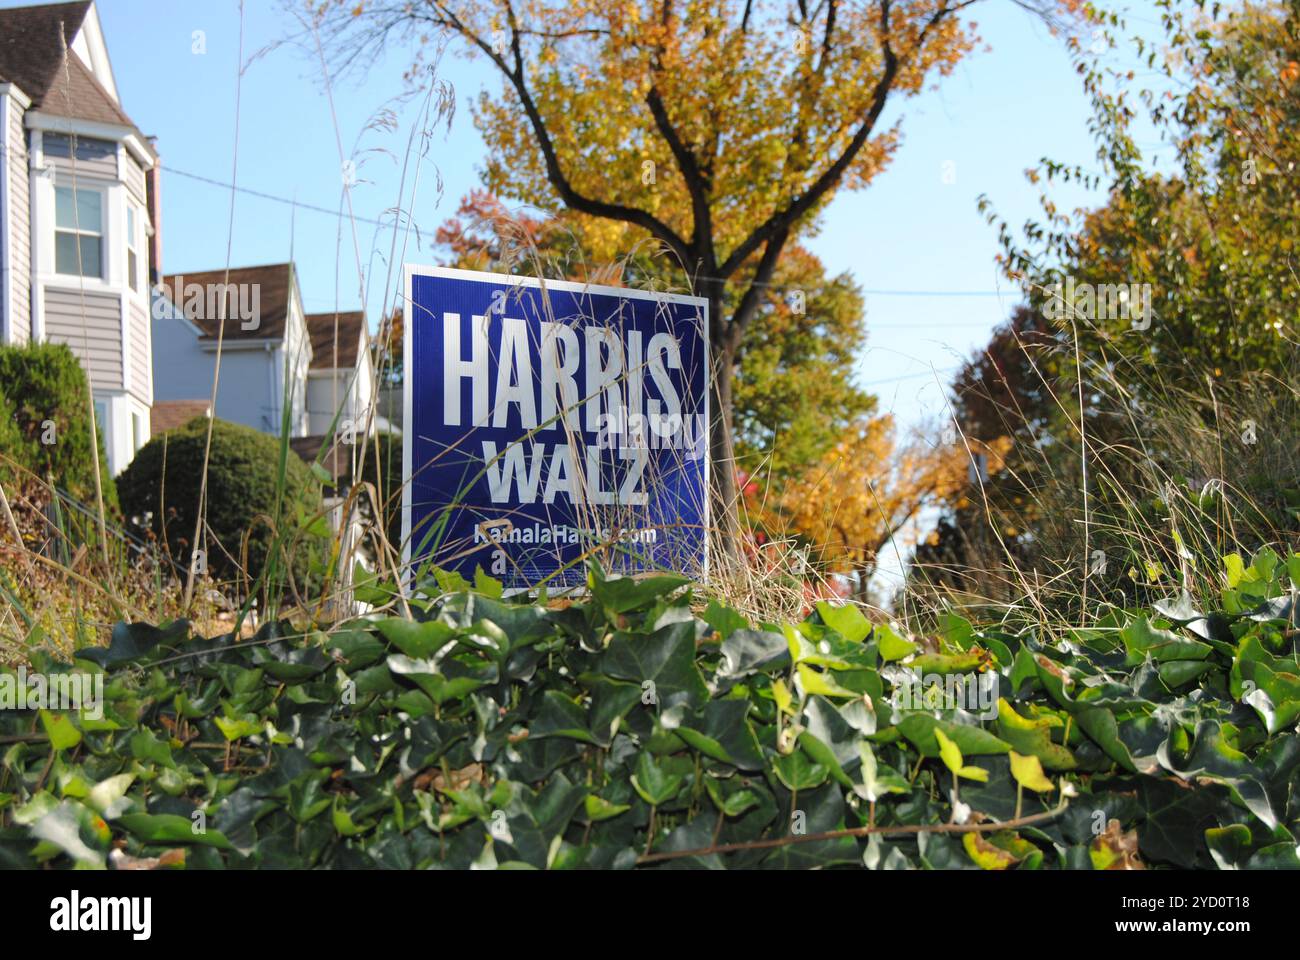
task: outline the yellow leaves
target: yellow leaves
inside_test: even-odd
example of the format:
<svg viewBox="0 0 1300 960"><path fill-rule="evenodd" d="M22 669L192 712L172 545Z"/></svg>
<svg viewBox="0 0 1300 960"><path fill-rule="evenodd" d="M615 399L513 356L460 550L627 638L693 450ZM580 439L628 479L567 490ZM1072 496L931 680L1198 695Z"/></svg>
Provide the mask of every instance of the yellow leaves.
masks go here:
<svg viewBox="0 0 1300 960"><path fill-rule="evenodd" d="M792 696L785 682L781 679L777 679L772 682L771 689L776 706L781 713L788 714L793 714L793 701Z"/></svg>
<svg viewBox="0 0 1300 960"><path fill-rule="evenodd" d="M1004 870L1023 862L1030 869L1035 869L1041 861L1042 853L1036 846L1013 832L1004 830L992 833L986 837L974 832L964 833L962 840L964 849L976 865L985 870Z"/></svg>
<svg viewBox="0 0 1300 960"><path fill-rule="evenodd" d="M983 768L964 765L964 758L959 747L936 726L933 731L939 745L941 759L951 772L958 777L983 782L987 782L989 778L988 772Z"/></svg>
<svg viewBox="0 0 1300 960"><path fill-rule="evenodd" d="M1056 786L1045 775L1038 756L1023 756L1013 751L1009 754L1012 775L1019 785L1036 792L1045 793L1052 792Z"/></svg>
<svg viewBox="0 0 1300 960"><path fill-rule="evenodd" d="M1094 869L1099 870L1144 870L1145 866L1140 859L1138 853L1138 838L1136 829L1124 834L1119 819L1111 819L1105 832L1095 837L1090 846L1089 853Z"/></svg>
<svg viewBox="0 0 1300 960"><path fill-rule="evenodd" d="M1006 437L986 445L971 441L944 446L915 435L900 445L890 416L882 416L859 422L825 457L783 490L761 519L770 530L797 534L813 542L821 552L820 559L841 570L873 561L876 551L895 534L912 535L906 526L923 504L933 499L954 499L968 487L972 454L985 454L990 475L1001 469L1011 442Z"/></svg>
<svg viewBox="0 0 1300 960"><path fill-rule="evenodd" d="M879 38L879 2L838 7L828 54L823 52L826 10L820 7L802 40L805 55L796 55L784 5L753 5L745 31L739 25L750 5L732 0L669 9L651 0L580 1L568 4L528 4L517 8L521 29L533 37L548 37L527 65L533 98L566 177L579 194L652 212L680 235L689 237L693 227L690 198L644 95L654 84L676 134L711 171L710 192L714 252L721 261L775 211L806 190L848 146L870 106L885 65ZM899 97L918 92L930 79L947 72L971 49L975 36L956 14L932 25L930 3L893 8L890 43L900 66L893 87ZM476 112L476 119L494 161L495 192L559 206L528 121L508 83L494 100L504 113ZM852 161L837 188L856 190L881 172L898 143L895 129L876 131ZM639 168L624 153L648 150L662 169L652 190L642 189ZM491 41L490 5L463 12L470 31L481 40ZM813 218L830 198L829 194L807 217Z"/></svg>

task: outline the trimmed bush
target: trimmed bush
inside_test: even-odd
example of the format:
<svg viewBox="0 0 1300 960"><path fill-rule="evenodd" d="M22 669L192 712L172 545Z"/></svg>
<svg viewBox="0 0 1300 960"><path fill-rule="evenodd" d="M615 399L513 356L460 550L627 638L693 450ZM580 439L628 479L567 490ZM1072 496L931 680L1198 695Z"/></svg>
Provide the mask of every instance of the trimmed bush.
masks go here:
<svg viewBox="0 0 1300 960"><path fill-rule="evenodd" d="M86 374L69 347L62 344L45 343L0 347L0 449L6 457L16 462L18 467L0 460L0 481L13 482L25 470L44 478L49 476L74 497L92 506L95 502L94 465L89 418L90 407ZM106 509L116 513L118 504L115 488L109 477L102 433L98 438L102 493Z"/></svg>
<svg viewBox="0 0 1300 960"><path fill-rule="evenodd" d="M218 419L214 422L208 474L206 522L217 542L208 542L207 571L216 579L232 579L237 575L242 539L250 531L248 566L249 578L257 577L265 565L274 536L268 520L275 514L279 485L280 440L250 428ZM118 479L118 494L128 517L151 515L153 533L167 543L174 559L183 566L188 565L201 483L208 420L202 415L149 441ZM304 463L289 450L285 469L284 499L280 509L281 523L287 530L321 511L320 487ZM308 570L309 550L303 542L289 543L295 577L301 589Z"/></svg>

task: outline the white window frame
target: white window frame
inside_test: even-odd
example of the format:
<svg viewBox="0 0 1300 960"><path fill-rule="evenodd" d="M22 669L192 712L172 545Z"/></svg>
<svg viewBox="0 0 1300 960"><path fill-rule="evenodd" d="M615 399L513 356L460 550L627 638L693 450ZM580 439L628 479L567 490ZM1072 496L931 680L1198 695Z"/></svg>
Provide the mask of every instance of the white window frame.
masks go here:
<svg viewBox="0 0 1300 960"><path fill-rule="evenodd" d="M126 222L125 226L127 254L125 260L127 287L134 293L140 293L142 289L141 279L140 234L140 210L134 201L128 200L126 204Z"/></svg>
<svg viewBox="0 0 1300 960"><path fill-rule="evenodd" d="M107 282L109 270L107 243L111 232L107 228L109 201L107 190L96 186L64 184L55 182L54 187L54 207L52 220L54 229L53 272L56 276L88 279ZM77 249L80 253L80 236L98 236L100 254L98 272L93 274L63 272L58 269L58 239L60 234L69 234L78 238ZM85 229L78 220L73 227L61 227L58 222L58 197L61 190L71 191L74 214L78 208L78 195L84 193L97 195L100 206L100 228L98 232Z"/></svg>

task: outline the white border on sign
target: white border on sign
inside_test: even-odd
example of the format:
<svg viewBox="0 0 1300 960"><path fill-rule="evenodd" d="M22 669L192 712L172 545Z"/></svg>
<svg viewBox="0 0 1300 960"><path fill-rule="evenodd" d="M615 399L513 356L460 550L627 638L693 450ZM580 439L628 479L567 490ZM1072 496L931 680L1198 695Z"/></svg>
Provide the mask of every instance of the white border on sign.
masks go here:
<svg viewBox="0 0 1300 960"><path fill-rule="evenodd" d="M707 298L569 281L543 280L533 277L499 274L446 267L426 266L407 262L403 266L404 323L403 328L403 411L402 582L399 586L406 593L411 572L412 466L413 461L412 334L415 318L413 308L413 281L416 276L450 278L492 283L503 286L536 288L545 292L549 289L614 297L622 299L662 302L699 307L704 318L701 332L704 369L704 421L706 430L703 481L704 559L702 577L707 582L709 567L709 532L711 521L711 404L712 384L711 321Z"/></svg>

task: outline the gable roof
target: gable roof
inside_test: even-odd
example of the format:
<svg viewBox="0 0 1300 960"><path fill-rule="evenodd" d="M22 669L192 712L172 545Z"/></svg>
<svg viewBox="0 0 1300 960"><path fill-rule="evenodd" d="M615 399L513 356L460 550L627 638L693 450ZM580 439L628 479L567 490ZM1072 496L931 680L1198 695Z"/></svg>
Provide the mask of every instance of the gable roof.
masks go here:
<svg viewBox="0 0 1300 960"><path fill-rule="evenodd" d="M221 284L227 283L237 288L227 291L226 316L224 340L284 340L292 287L297 285L296 268L290 263L276 264L175 274L164 277L163 284L170 293L170 298L184 316L202 330L201 340L217 340L221 314L219 299ZM241 304L251 308L255 291L258 310L256 327L246 330L239 309ZM191 296L190 284L202 286L199 296ZM209 310L209 290L214 292Z"/></svg>
<svg viewBox="0 0 1300 960"><path fill-rule="evenodd" d="M62 72L64 43L70 47L90 8L89 0L78 2L49 4L0 10L0 79L17 84L36 106L43 102L57 77Z"/></svg>
<svg viewBox="0 0 1300 960"><path fill-rule="evenodd" d="M75 119L87 120L134 128L134 124L75 52L67 57L67 70L61 65L56 71L47 92L39 102L33 100L33 106L48 114Z"/></svg>
<svg viewBox="0 0 1300 960"><path fill-rule="evenodd" d="M357 311L335 313L331 312L305 315L313 352L310 366L311 370L350 369L356 366L364 322L364 313ZM335 334L336 317L337 321L337 356L335 352L336 345Z"/></svg>

